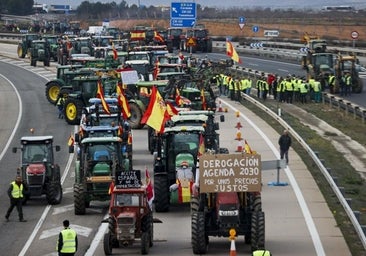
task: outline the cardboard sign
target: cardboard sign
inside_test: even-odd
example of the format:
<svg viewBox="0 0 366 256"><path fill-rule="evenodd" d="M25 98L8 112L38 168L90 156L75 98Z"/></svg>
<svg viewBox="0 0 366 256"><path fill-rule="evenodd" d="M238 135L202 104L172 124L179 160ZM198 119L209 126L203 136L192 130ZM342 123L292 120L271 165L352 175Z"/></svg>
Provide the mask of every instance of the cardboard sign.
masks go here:
<svg viewBox="0 0 366 256"><path fill-rule="evenodd" d="M261 159L260 155L238 154L219 154L213 155L205 154L199 158L199 178L200 192L203 193L230 192L254 192L261 191Z"/></svg>
<svg viewBox="0 0 366 256"><path fill-rule="evenodd" d="M120 72L121 75L121 79L123 84L136 84L139 80L138 74L136 70L127 70L129 71L124 71Z"/></svg>
<svg viewBox="0 0 366 256"><path fill-rule="evenodd" d="M115 185L117 188L140 188L141 186L141 172L138 170L135 170L131 171L126 171L116 172L116 176Z"/></svg>

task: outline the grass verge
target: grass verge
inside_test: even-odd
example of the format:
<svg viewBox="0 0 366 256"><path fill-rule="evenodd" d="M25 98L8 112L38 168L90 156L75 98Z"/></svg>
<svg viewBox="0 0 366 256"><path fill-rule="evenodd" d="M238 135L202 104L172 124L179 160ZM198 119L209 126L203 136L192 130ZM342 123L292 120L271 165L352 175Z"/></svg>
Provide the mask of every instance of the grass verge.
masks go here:
<svg viewBox="0 0 366 256"><path fill-rule="evenodd" d="M295 117L290 115L285 115L284 119L307 143L314 151L319 153L319 158L324 160L324 165L331 170L331 175L337 178L338 187L344 187L344 197L352 199L351 206L352 210L360 212L360 224L366 225L366 216L361 213L366 213L366 191L365 182L354 168L349 163L345 158L328 140L318 135L315 131L304 125ZM366 252L354 228L342 206L338 200L332 189L312 159L297 141L294 140L292 147L302 159L314 178L330 209L333 213L338 226L343 234L353 256L354 255L365 255ZM349 115L341 114L336 110L327 108L321 104L310 104L301 105L302 108L320 118L332 126L338 129L363 145L366 145L366 137L364 134L365 125L359 120L355 119ZM277 131L281 134L284 128L275 120L269 117L267 113L245 100L242 104L263 119ZM276 113L278 104L274 101L266 101L265 105Z"/></svg>

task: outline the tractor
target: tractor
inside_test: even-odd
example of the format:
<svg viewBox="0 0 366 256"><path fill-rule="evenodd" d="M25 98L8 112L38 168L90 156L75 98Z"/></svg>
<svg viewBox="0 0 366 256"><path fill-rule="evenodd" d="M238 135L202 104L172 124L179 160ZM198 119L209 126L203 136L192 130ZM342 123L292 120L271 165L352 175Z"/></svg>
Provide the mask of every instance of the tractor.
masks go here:
<svg viewBox="0 0 366 256"><path fill-rule="evenodd" d="M19 58L25 58L25 56L30 54L29 51L30 47L31 49L31 44L33 40L38 40L40 39L40 35L38 34L26 34L22 36L22 40L18 43L17 49L17 53Z"/></svg>
<svg viewBox="0 0 366 256"><path fill-rule="evenodd" d="M108 223L109 228L107 233L104 236L103 246L105 255L112 255L112 248L126 247L133 244L138 238L141 242L141 254L149 254L149 248L153 246L153 214L148 201L147 191L146 187L141 185L141 176L140 171L136 170L125 172L119 172L117 175L116 183L111 192L109 211L109 217L102 222Z"/></svg>
<svg viewBox="0 0 366 256"><path fill-rule="evenodd" d="M56 35L42 35L42 39L46 40L49 46L50 54L50 58L57 62L58 60L58 43L59 37Z"/></svg>
<svg viewBox="0 0 366 256"><path fill-rule="evenodd" d="M60 204L62 199L62 190L60 168L57 164L54 163L54 155L53 136L23 136L20 141L21 145L20 149L21 151L21 164L20 173L24 181L25 193L25 203L29 198L45 195L48 203L53 205ZM55 151L60 151L60 146L56 145L55 147ZM16 153L18 148L15 147L11 150Z"/></svg>
<svg viewBox="0 0 366 256"><path fill-rule="evenodd" d="M216 131L220 128L214 119L214 112L210 111L192 111L193 113L181 111L178 116L174 116L167 124L162 134L155 137L156 145L156 152L154 166L154 178L155 208L157 212L165 212L169 210L170 204L183 203L190 203L191 189L196 177L196 166L199 158L206 150L211 152L222 153L228 153L227 148L220 148L219 141L219 135ZM149 139L151 139L152 134L149 134ZM224 122L224 117L220 119Z"/></svg>
<svg viewBox="0 0 366 256"><path fill-rule="evenodd" d="M85 68L81 65L58 65L56 79L48 81L45 85L45 94L47 99L50 103L55 105L57 101L58 97L64 94L68 94L72 88L68 89L66 86L72 83L73 78L81 76L86 76L95 74L96 70L91 68ZM64 91L60 91L61 87L64 87Z"/></svg>
<svg viewBox="0 0 366 256"><path fill-rule="evenodd" d="M332 92L337 94L340 90L340 85L342 77L343 76L348 73L351 77L352 83L352 93L361 93L363 89L363 84L362 80L359 76L358 72L356 69L356 64L358 64L358 60L356 56L354 55L350 55L346 56L344 55L338 54L336 59L335 60L335 68L334 68L336 80L335 87Z"/></svg>
<svg viewBox="0 0 366 256"><path fill-rule="evenodd" d="M262 210L261 193L261 166L260 155L254 154L205 154L199 158L199 168L195 171L197 172L195 184L192 186L193 194L191 201L191 240L193 253L198 255L207 254L209 242L209 237L228 237L235 233L236 236L243 235L245 244L250 244L252 251L265 248L265 216Z"/></svg>
<svg viewBox="0 0 366 256"><path fill-rule="evenodd" d="M123 145L121 137L87 137L89 138L84 138L78 143L77 158L75 162L74 202L74 213L77 215L84 215L86 212L86 208L90 206L90 202L94 200L105 201L110 200L109 189L110 185L114 179L117 171L126 171L129 165L128 160L123 154L122 149ZM75 148L71 147L69 152L73 153Z"/></svg>
<svg viewBox="0 0 366 256"><path fill-rule="evenodd" d="M195 26L195 27L187 29L186 33L181 40L181 50L187 52L194 53L197 51L205 52L209 53L212 52L212 40L209 36L209 34L208 29L207 29L202 26Z"/></svg>
<svg viewBox="0 0 366 256"><path fill-rule="evenodd" d="M168 28L167 33L167 37L166 42L169 53L172 53L174 49L180 49L181 39L183 35L183 29L181 28L176 28L170 27L172 28Z"/></svg>
<svg viewBox="0 0 366 256"><path fill-rule="evenodd" d="M83 77L76 77L72 80L72 84L70 87L69 85L61 87L60 90L68 93L65 98L64 109L64 113L65 119L68 124L75 125L79 124L82 113L83 108L87 106L90 98L96 97L97 91L98 83L101 83L104 91L105 96L110 96L116 92L116 85L117 81L115 77L109 76L87 76Z"/></svg>
<svg viewBox="0 0 366 256"><path fill-rule="evenodd" d="M37 61L39 61L43 62L44 66L50 67L50 47L49 43L45 40L33 40L31 43L31 48L29 48L30 58L30 64L35 67L37 65Z"/></svg>

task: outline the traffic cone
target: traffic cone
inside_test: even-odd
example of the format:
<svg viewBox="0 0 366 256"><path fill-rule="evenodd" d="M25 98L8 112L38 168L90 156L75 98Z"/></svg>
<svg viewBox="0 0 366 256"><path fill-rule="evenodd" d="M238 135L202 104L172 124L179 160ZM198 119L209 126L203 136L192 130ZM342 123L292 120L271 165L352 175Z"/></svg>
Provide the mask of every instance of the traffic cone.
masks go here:
<svg viewBox="0 0 366 256"><path fill-rule="evenodd" d="M243 150L243 148L241 140L238 140L238 144L237 147L236 152L242 152Z"/></svg>
<svg viewBox="0 0 366 256"><path fill-rule="evenodd" d="M241 141L242 139L241 135L242 135L240 130L238 127L235 140Z"/></svg>
<svg viewBox="0 0 366 256"><path fill-rule="evenodd" d="M238 254L236 254L235 239L231 239L230 253L229 256L235 256Z"/></svg>
<svg viewBox="0 0 366 256"><path fill-rule="evenodd" d="M240 113L238 110L236 113L237 121L237 123L235 127L235 128L239 128L238 129L242 128L242 126L240 122Z"/></svg>
<svg viewBox="0 0 366 256"><path fill-rule="evenodd" d="M219 100L219 107L217 111L218 112L223 112L221 100Z"/></svg>

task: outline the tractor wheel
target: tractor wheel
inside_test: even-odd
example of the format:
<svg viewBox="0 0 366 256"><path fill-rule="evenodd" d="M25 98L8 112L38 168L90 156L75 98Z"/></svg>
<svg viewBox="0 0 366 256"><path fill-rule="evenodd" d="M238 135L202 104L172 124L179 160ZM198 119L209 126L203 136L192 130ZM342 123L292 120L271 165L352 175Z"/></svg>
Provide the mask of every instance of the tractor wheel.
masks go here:
<svg viewBox="0 0 366 256"><path fill-rule="evenodd" d="M50 59L48 58L44 60L44 66L49 67L50 65Z"/></svg>
<svg viewBox="0 0 366 256"><path fill-rule="evenodd" d="M156 212L165 212L169 211L169 195L168 184L168 180L167 176L163 175L155 175L154 178L154 196L155 194L154 200L155 208Z"/></svg>
<svg viewBox="0 0 366 256"><path fill-rule="evenodd" d="M191 208L191 214L195 212L199 211L199 198L195 196L193 196L192 195L190 204Z"/></svg>
<svg viewBox="0 0 366 256"><path fill-rule="evenodd" d="M24 52L22 46L20 45L18 45L17 49L17 53L19 58L25 58L26 53Z"/></svg>
<svg viewBox="0 0 366 256"><path fill-rule="evenodd" d="M356 84L353 86L352 91L354 93L361 93L363 88L363 83L361 78L358 78Z"/></svg>
<svg viewBox="0 0 366 256"><path fill-rule="evenodd" d="M30 62L31 66L32 66L36 67L37 63L37 59L30 57Z"/></svg>
<svg viewBox="0 0 366 256"><path fill-rule="evenodd" d="M64 114L66 121L68 124L75 125L79 124L80 120L82 114L83 104L81 101L74 98L72 98L68 97L65 102L64 107Z"/></svg>
<svg viewBox="0 0 366 256"><path fill-rule="evenodd" d="M144 126L142 125L141 124L142 112L138 105L136 103L132 102L129 103L129 104L131 115L129 119L128 120L129 123L131 128L134 129L140 129Z"/></svg>
<svg viewBox="0 0 366 256"><path fill-rule="evenodd" d="M47 83L45 92L46 96L47 99L50 103L55 105L58 97L58 95L60 91L60 84L54 81L49 81L51 82Z"/></svg>
<svg viewBox="0 0 366 256"><path fill-rule="evenodd" d="M112 244L112 248L119 248L119 243L115 236L115 234L116 222L114 218L110 217L109 216L108 223L108 227L109 231L108 231L111 235Z"/></svg>
<svg viewBox="0 0 366 256"><path fill-rule="evenodd" d="M51 182L51 183L47 185L46 197L49 204L54 205L59 204L61 203L63 194L62 189L61 183L57 182Z"/></svg>
<svg viewBox="0 0 366 256"><path fill-rule="evenodd" d="M86 201L84 189L82 184L75 184L74 187L74 213L77 215L84 215L86 211L86 205L85 203Z"/></svg>
<svg viewBox="0 0 366 256"><path fill-rule="evenodd" d="M193 212L191 215L191 240L193 252L195 254L206 254L208 249L208 239L205 232L205 221L204 212Z"/></svg>
<svg viewBox="0 0 366 256"><path fill-rule="evenodd" d="M253 251L266 248L265 247L265 217L264 212L260 211L256 212L252 212L251 225L251 250Z"/></svg>
<svg viewBox="0 0 366 256"><path fill-rule="evenodd" d="M259 193L255 193L252 198L251 207L252 207L252 211L254 212L258 212L262 211L262 209L261 194Z"/></svg>
<svg viewBox="0 0 366 256"><path fill-rule="evenodd" d="M104 235L103 244L104 251L105 255L112 255L112 236L110 232L109 232Z"/></svg>
<svg viewBox="0 0 366 256"><path fill-rule="evenodd" d="M142 232L141 237L141 254L144 255L148 254L149 252L149 248L150 248L149 244L150 238L150 232Z"/></svg>

